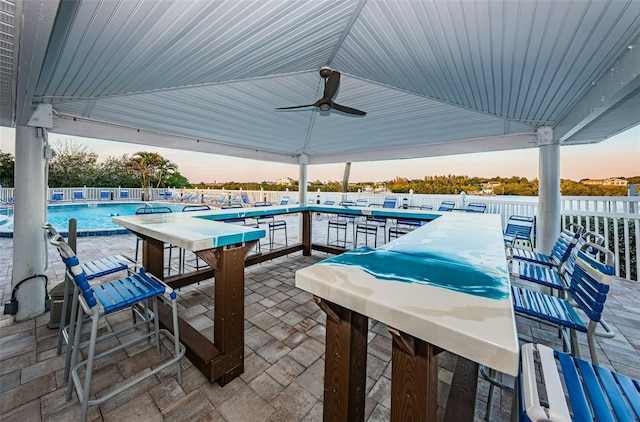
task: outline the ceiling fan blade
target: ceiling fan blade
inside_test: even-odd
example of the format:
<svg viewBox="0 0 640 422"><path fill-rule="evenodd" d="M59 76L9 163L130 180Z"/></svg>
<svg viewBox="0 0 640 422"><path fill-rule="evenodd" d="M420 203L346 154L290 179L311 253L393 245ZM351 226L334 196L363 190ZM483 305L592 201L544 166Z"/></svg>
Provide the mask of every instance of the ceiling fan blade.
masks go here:
<svg viewBox="0 0 640 422"><path fill-rule="evenodd" d="M323 97L325 99L332 99L336 93L339 85L340 77L340 73L336 71L332 71L331 75L327 78L325 85Z"/></svg>
<svg viewBox="0 0 640 422"><path fill-rule="evenodd" d="M277 110L282 110L295 109L308 107L315 106L315 104L310 104L308 105L304 105L285 107L281 107L275 109Z"/></svg>
<svg viewBox="0 0 640 422"><path fill-rule="evenodd" d="M348 107L335 103L332 102L332 108L345 113L356 115L361 115L363 116L367 114L366 112L356 109L349 107Z"/></svg>

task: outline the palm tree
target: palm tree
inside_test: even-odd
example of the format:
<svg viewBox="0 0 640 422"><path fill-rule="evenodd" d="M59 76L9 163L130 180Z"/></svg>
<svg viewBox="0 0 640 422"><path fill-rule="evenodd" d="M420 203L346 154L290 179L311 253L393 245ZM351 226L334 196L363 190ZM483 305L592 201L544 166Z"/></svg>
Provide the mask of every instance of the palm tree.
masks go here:
<svg viewBox="0 0 640 422"><path fill-rule="evenodd" d="M158 165L156 170L157 184L158 189L161 185L165 187L164 180L172 174L176 172L178 167L176 164L169 160L162 158L161 162Z"/></svg>
<svg viewBox="0 0 640 422"><path fill-rule="evenodd" d="M137 152L131 157L129 170L140 178L141 187L146 193L145 197L149 199L149 190L151 181L157 173L157 169L164 159L159 154L151 152Z"/></svg>

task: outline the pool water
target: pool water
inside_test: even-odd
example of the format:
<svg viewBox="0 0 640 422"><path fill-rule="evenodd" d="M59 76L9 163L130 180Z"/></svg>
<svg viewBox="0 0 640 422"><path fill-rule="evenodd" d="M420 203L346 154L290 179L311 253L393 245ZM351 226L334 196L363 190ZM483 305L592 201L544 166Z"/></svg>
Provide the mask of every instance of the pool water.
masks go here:
<svg viewBox="0 0 640 422"><path fill-rule="evenodd" d="M57 230L62 233L68 232L68 220L74 217L77 221L77 231L79 236L114 234L122 234L129 232L121 226L117 225L112 222L112 217L117 216L134 215L137 209L143 206L159 206L172 208L172 212L181 212L184 205L178 205L166 203L152 203L129 202L125 203L93 203L49 205L47 208L47 219L53 226ZM12 234L13 228L13 222L11 217L4 224L0 224L0 232L8 233Z"/></svg>

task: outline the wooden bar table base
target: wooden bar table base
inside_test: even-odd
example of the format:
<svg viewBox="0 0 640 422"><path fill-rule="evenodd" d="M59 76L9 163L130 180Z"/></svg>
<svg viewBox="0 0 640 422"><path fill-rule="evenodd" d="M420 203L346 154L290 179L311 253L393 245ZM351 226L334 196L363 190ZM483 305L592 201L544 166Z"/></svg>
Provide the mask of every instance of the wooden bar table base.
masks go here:
<svg viewBox="0 0 640 422"><path fill-rule="evenodd" d="M438 375L437 354L442 350L426 342L392 328L387 327L393 337L392 354L391 407L391 421L435 421L437 414L437 397Z"/></svg>
<svg viewBox="0 0 640 422"><path fill-rule="evenodd" d="M323 421L363 421L365 406L368 317L314 296L314 300L327 315L326 330L326 339Z"/></svg>
<svg viewBox="0 0 640 422"><path fill-rule="evenodd" d="M214 340L212 344L209 339L183 320L179 318L179 326L181 341L187 348L186 355L192 362L207 378L211 382L215 381L222 387L243 373L244 369L244 262L246 250L251 250L253 244L230 246L196 252L196 254L214 269L215 280L214 291ZM163 310L159 310L161 324L165 326L170 323L170 315Z"/></svg>

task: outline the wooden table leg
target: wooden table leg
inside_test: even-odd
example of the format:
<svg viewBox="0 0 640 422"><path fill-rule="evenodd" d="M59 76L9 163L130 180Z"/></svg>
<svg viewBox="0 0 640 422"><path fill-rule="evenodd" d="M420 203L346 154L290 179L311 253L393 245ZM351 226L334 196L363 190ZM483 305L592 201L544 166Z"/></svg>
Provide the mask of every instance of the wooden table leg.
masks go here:
<svg viewBox="0 0 640 422"><path fill-rule="evenodd" d="M311 256L312 232L312 220L311 216L312 216L311 212L307 211L301 213L302 221L302 234L303 256Z"/></svg>
<svg viewBox="0 0 640 422"><path fill-rule="evenodd" d="M327 315L324 392L323 421L364 421L366 373L368 317L314 296L314 300Z"/></svg>
<svg viewBox="0 0 640 422"><path fill-rule="evenodd" d="M142 263L146 270L160 279L164 281L164 242L152 238L144 237L142 247Z"/></svg>
<svg viewBox="0 0 640 422"><path fill-rule="evenodd" d="M196 254L214 269L215 282L214 315L214 343L179 317L180 339L187 349L186 355L194 364L211 382L217 381L222 387L244 372L244 269L245 249L244 244L196 252ZM143 265L150 272L163 280L164 242L145 237L143 245ZM167 309L159 309L160 322L163 327L172 329L171 313Z"/></svg>
<svg viewBox="0 0 640 422"><path fill-rule="evenodd" d="M442 350L429 343L389 327L393 337L392 356L391 405L391 421L435 421L437 417L437 389L438 377L437 354Z"/></svg>

